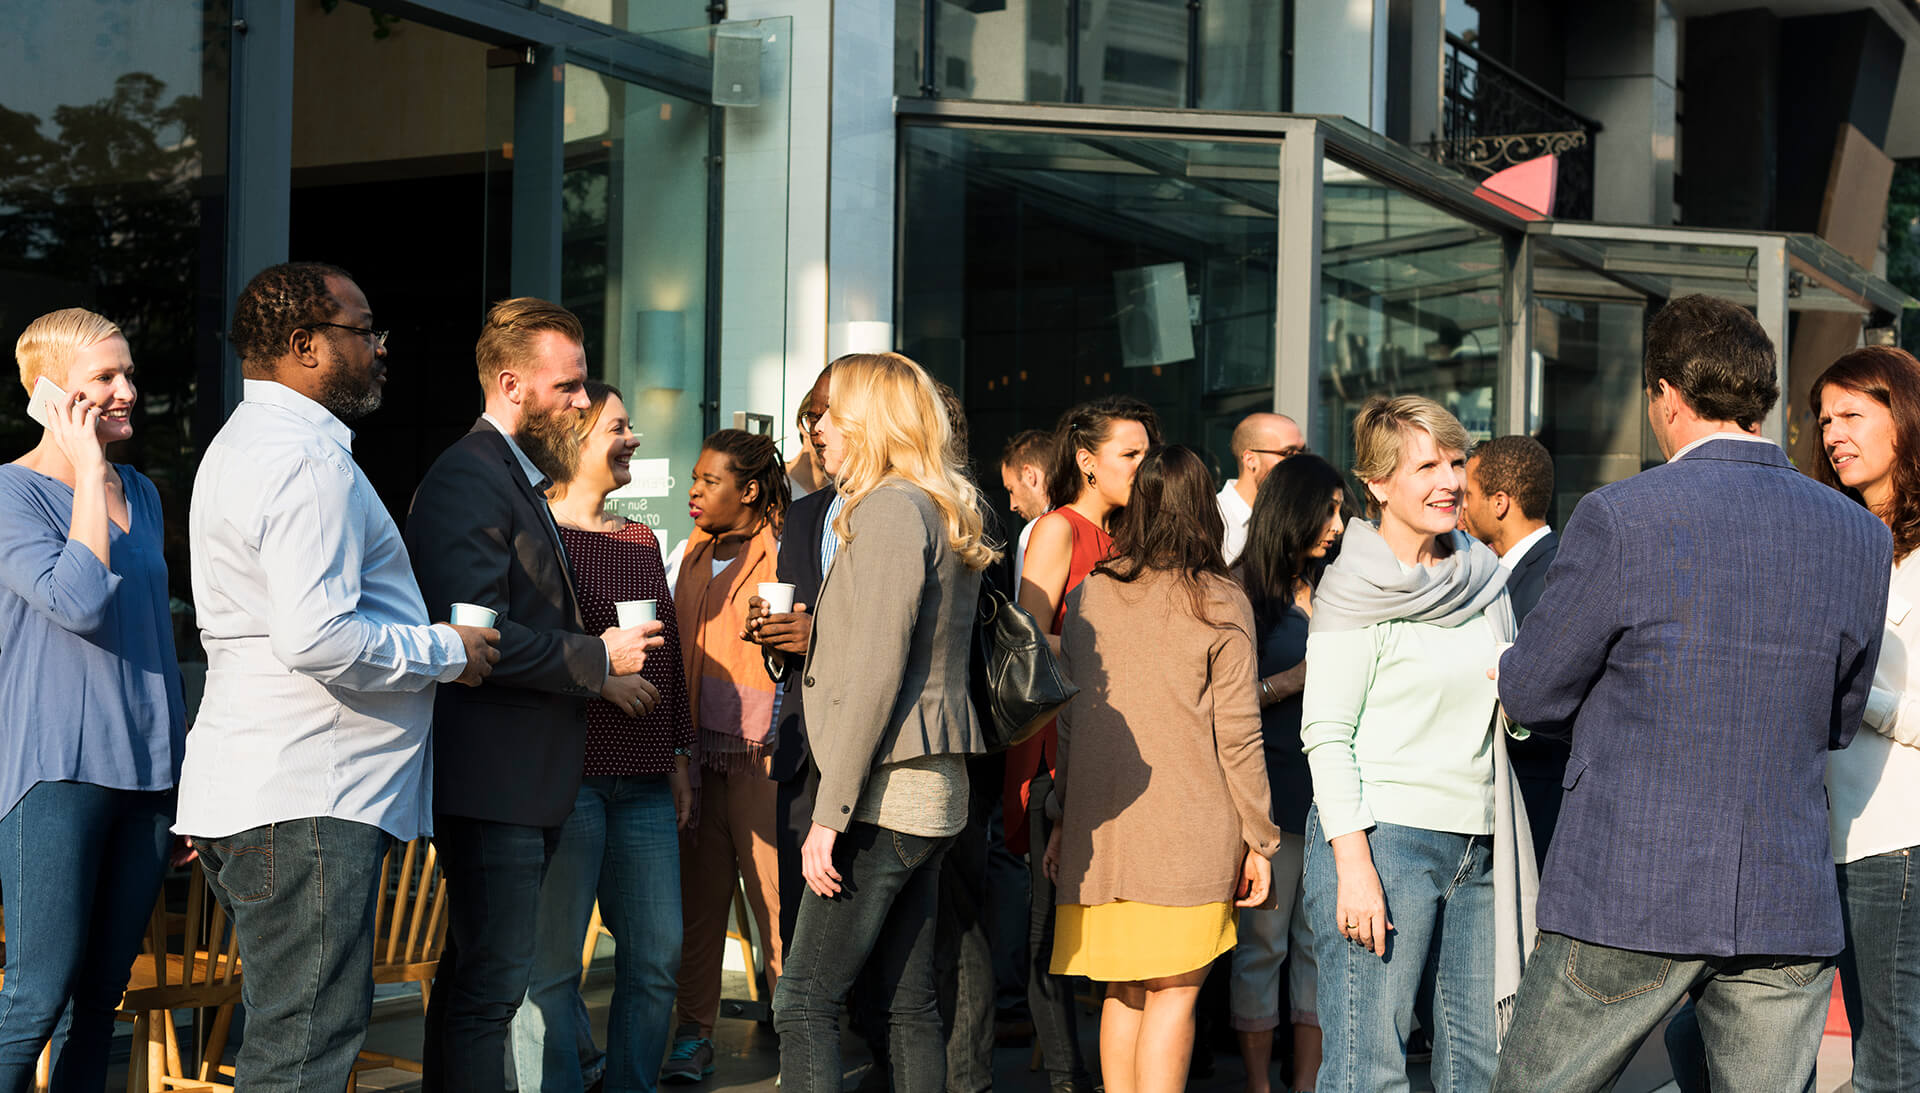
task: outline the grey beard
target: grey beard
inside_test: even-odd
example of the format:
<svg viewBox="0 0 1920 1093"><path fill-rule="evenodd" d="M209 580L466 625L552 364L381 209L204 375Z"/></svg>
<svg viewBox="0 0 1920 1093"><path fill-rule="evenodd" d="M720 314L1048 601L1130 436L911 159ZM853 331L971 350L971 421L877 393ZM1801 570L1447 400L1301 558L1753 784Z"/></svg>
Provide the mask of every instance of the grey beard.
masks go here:
<svg viewBox="0 0 1920 1093"><path fill-rule="evenodd" d="M381 406L383 398L382 388L369 378L364 386L355 388L337 369L326 378L316 400L342 422L351 422L367 416Z"/></svg>
<svg viewBox="0 0 1920 1093"><path fill-rule="evenodd" d="M578 468L580 446L574 432L572 418L578 416L568 412L547 416L523 416L514 433L514 440L530 461L554 483L571 482Z"/></svg>

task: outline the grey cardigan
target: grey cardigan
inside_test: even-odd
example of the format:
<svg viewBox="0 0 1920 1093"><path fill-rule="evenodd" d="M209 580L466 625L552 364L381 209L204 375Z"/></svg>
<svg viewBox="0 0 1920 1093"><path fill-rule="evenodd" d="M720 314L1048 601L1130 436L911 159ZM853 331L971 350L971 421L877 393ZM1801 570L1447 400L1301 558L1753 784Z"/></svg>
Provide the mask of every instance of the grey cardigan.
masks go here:
<svg viewBox="0 0 1920 1093"><path fill-rule="evenodd" d="M968 692L969 642L981 579L948 544L945 523L928 493L898 478L889 478L847 511L850 537L839 549L819 591L814 632L802 679L810 745L820 774L813 821L845 832L872 769L931 754L984 752L984 737Z"/></svg>

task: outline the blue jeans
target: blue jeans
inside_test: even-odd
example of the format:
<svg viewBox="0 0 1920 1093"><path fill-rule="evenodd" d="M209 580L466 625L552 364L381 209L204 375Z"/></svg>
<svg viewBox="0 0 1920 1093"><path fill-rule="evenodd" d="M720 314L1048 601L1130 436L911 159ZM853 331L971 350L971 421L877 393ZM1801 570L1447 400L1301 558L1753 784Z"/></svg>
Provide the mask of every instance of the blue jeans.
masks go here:
<svg viewBox="0 0 1920 1093"><path fill-rule="evenodd" d="M7 937L4 985L0 985L0 1092L13 1093L31 1088L39 1052L50 1037L54 1040L53 1091L103 1089L115 1012L159 888L170 840L168 826L174 811L172 792L134 792L75 782L40 782L0 820L0 894L4 894Z"/></svg>
<svg viewBox="0 0 1920 1093"><path fill-rule="evenodd" d="M780 1037L782 1093L838 1093L841 1087L840 1009L863 965L869 965L873 983L888 993L890 1067L894 1093L942 1093L946 1081L945 1048L936 1002L934 956L941 856L950 839L915 836L856 821L836 841L833 858L843 890L831 900L803 890L791 950L787 951L774 999L774 1026Z"/></svg>
<svg viewBox="0 0 1920 1093"><path fill-rule="evenodd" d="M1920 907L1916 907L1915 885L1920 882L1914 861L1916 848L1908 848L1840 865L1837 872L1848 945L1838 961L1843 998L1852 1032L1854 1065L1852 1083L1855 1093L1888 1093L1920 1089Z"/></svg>
<svg viewBox="0 0 1920 1093"><path fill-rule="evenodd" d="M1811 1089L1832 985L1833 958L1798 956L1687 957L1620 949L1541 931L1521 982L1513 1021L1503 1042L1494 1087L1496 1093L1609 1091L1646 1037L1681 999L1694 994L1692 1012L1704 1043L1704 1055L1683 1048L1690 1038L1680 1017L1668 1031L1668 1047L1685 1088L1699 1088L1697 1068L1702 1057L1711 1088L1732 1091L1759 1090L1783 1093Z"/></svg>
<svg viewBox="0 0 1920 1093"><path fill-rule="evenodd" d="M672 1022L682 933L677 825L671 789L665 775L585 778L562 832L541 889L532 973L526 999L512 1021L512 1043L520 1093L579 1093L598 1061L580 992L581 956L596 894L604 921L616 940L615 974L603 1081L608 1093L652 1093Z"/></svg>
<svg viewBox="0 0 1920 1093"><path fill-rule="evenodd" d="M429 1003L424 1038L422 1087L430 1093L497 1093L508 1088L511 1076L510 1026L530 986L543 878L562 830L461 817L436 815L434 838L448 887L448 933Z"/></svg>
<svg viewBox="0 0 1920 1093"><path fill-rule="evenodd" d="M335 1093L344 1088L363 1041L371 1011L374 914L382 866L392 838L375 826L323 817L279 822L219 838L195 837L200 859L219 902L232 922L243 970L244 1036L237 1059L235 1087L254 1093Z"/></svg>
<svg viewBox="0 0 1920 1093"><path fill-rule="evenodd" d="M1321 1093L1392 1093L1409 1089L1406 1055L1417 997L1432 997L1432 1082L1437 1093L1484 1093L1491 1079L1496 1058L1493 977L1494 915L1491 838L1378 823L1369 834L1370 851L1392 925L1384 958L1346 939L1336 922L1338 875L1315 809L1310 810L1305 837L1305 906L1312 932L1319 976L1317 1002L1323 1038L1323 1060L1315 1088Z"/></svg>

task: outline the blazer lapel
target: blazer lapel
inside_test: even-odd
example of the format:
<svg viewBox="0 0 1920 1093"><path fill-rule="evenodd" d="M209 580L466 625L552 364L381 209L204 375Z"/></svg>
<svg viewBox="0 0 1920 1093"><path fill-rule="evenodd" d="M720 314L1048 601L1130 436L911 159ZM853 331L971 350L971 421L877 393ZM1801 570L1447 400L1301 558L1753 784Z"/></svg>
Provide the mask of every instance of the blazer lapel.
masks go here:
<svg viewBox="0 0 1920 1093"><path fill-rule="evenodd" d="M533 518L545 528L547 538L559 562L566 593L577 624L585 632L584 619L580 612L579 600L572 576L569 557L559 534L557 524L551 517L544 498L528 480L512 448L504 435L485 419L476 422L473 432L485 431L499 441L499 455L507 469L508 475L522 497L533 510Z"/></svg>

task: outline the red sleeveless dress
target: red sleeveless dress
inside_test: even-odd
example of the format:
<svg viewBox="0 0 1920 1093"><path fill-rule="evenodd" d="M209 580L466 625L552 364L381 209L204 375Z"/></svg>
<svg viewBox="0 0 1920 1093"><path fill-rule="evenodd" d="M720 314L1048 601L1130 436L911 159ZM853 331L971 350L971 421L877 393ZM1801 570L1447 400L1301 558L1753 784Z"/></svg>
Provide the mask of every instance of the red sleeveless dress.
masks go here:
<svg viewBox="0 0 1920 1093"><path fill-rule="evenodd" d="M1014 854L1028 853L1028 809L1033 778L1043 769L1051 776L1054 772L1057 759L1057 727L1050 720L1042 730L1007 752L1003 790L1003 817L1008 848ZM1051 621L1050 633L1060 635L1064 619L1066 594L1072 592L1110 552L1112 539L1108 533L1071 508L1062 506L1043 520L1058 514L1068 520L1072 530L1071 551L1067 579L1060 605Z"/></svg>

